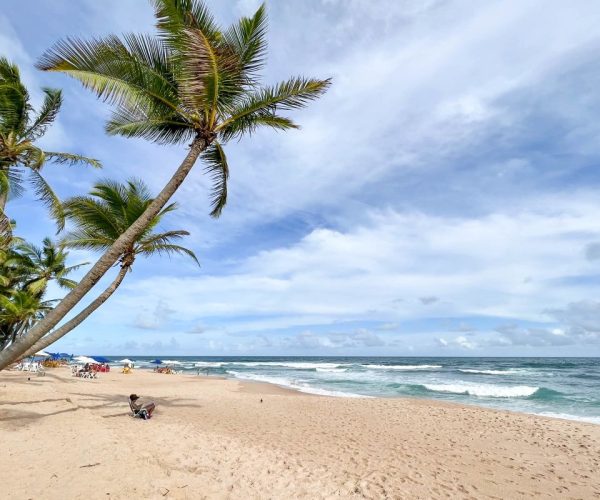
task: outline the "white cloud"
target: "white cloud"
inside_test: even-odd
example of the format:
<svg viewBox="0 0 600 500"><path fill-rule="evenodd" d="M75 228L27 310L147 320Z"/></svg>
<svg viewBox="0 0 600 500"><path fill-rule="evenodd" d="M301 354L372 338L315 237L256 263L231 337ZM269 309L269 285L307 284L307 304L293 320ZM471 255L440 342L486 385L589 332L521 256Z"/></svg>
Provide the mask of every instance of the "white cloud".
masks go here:
<svg viewBox="0 0 600 500"><path fill-rule="evenodd" d="M354 320L376 320L388 323L435 316L446 317L485 316L515 318L533 321L550 321L547 309L557 309L598 292L598 286L588 281L577 283L577 276L584 276L594 269L581 251L588 242L598 237L596 214L600 207L593 197L582 193L569 202L552 200L552 209L546 209L549 199L540 200L529 211L517 208L478 219L436 217L415 213L386 212L373 214L369 224L344 232L322 229L315 230L291 246L261 252L242 262L227 275L192 278L163 277L138 280L125 285L127 292L119 296L119 307L126 311L141 307L157 299L172 308L180 320L194 322L206 317L226 322L230 332ZM427 307L414 307L414 301L397 302L399 296L420 297ZM431 300L440 294L445 301Z"/></svg>

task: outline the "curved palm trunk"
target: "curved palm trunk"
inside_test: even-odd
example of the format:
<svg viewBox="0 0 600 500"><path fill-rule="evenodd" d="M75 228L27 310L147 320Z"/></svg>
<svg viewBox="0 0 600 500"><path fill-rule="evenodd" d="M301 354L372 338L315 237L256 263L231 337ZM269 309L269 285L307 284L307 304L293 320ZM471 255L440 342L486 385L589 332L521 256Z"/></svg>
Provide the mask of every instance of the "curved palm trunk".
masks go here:
<svg viewBox="0 0 600 500"><path fill-rule="evenodd" d="M21 339L11 345L0 353L0 370L6 368L9 364L18 359L46 334L74 307L101 278L142 232L169 200L190 172L199 156L208 145L208 141L201 138L195 138L186 157L159 195L150 203L144 212L113 244L100 258L82 279L76 287L64 297L56 307L52 310Z"/></svg>
<svg viewBox="0 0 600 500"><path fill-rule="evenodd" d="M120 285L127 273L129 268L128 266L123 266L120 270L117 276L114 280L100 295L78 314L62 326L42 338L21 356L26 357L32 355L49 346L61 338L75 328L94 312L99 307L113 294Z"/></svg>

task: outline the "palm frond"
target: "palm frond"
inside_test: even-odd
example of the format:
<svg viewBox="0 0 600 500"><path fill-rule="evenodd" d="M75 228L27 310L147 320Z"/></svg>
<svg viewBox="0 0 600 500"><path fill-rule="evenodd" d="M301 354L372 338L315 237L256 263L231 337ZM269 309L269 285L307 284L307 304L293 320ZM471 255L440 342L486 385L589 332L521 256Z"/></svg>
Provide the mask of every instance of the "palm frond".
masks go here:
<svg viewBox="0 0 600 500"><path fill-rule="evenodd" d="M153 116L146 108L139 106L134 108L130 107L120 106L113 113L106 126L107 133L111 135L119 135L130 138L143 138L161 144L179 144L188 142L194 137L195 132L188 122L182 119L179 115L171 113L170 116L158 113Z"/></svg>
<svg viewBox="0 0 600 500"><path fill-rule="evenodd" d="M43 202L49 210L58 227L59 232L64 228L65 220L65 213L61 202L48 183L42 176L38 170L34 169L30 169L30 181L39 200Z"/></svg>
<svg viewBox="0 0 600 500"><path fill-rule="evenodd" d="M191 258L200 266L200 262L193 251L184 247L173 244L155 243L145 247L141 253L143 254L150 255L154 254L163 255L181 254L189 256Z"/></svg>
<svg viewBox="0 0 600 500"><path fill-rule="evenodd" d="M166 111L182 112L178 107L178 99L174 88L167 75L163 74L164 68L155 65L156 61L143 59L143 52L134 53L117 37L113 35L103 38L98 38L87 41L71 38L60 41L42 55L37 67L42 70L62 72L78 80L87 88L96 93L99 98L111 103L134 108L141 104ZM140 39L131 34L128 39L140 42L137 46L134 42L136 51L141 47Z"/></svg>
<svg viewBox="0 0 600 500"><path fill-rule="evenodd" d="M266 39L268 26L266 10L266 5L263 3L252 17L248 18L241 18L237 24L233 25L224 33L223 37L227 45L232 48L239 58L240 69L245 82L243 83L252 85L256 83L256 78L261 69L264 67L267 47Z"/></svg>
<svg viewBox="0 0 600 500"><path fill-rule="evenodd" d="M67 278L60 278L56 281L62 288L69 289L69 290L74 288L77 286L78 282L75 281Z"/></svg>
<svg viewBox="0 0 600 500"><path fill-rule="evenodd" d="M241 136L254 133L257 128L264 126L278 130L299 129L298 125L294 123L291 119L277 115L273 112L269 111L259 111L252 114L243 115L231 122L221 130L220 135L221 139L225 142L235 138L241 138Z"/></svg>
<svg viewBox="0 0 600 500"><path fill-rule="evenodd" d="M59 152L45 152L46 159L53 162L53 163L70 165L85 164L89 165L95 168L101 168L102 166L99 160L76 154Z"/></svg>
<svg viewBox="0 0 600 500"><path fill-rule="evenodd" d="M61 245L66 248L81 249L99 251L106 249L114 242L114 239L96 235L84 230L74 230L66 234L61 241Z"/></svg>
<svg viewBox="0 0 600 500"><path fill-rule="evenodd" d="M201 156L206 165L206 171L212 179L211 204L212 208L210 215L215 218L219 217L223 209L227 202L227 183L229 176L229 169L225 152L219 143L215 141Z"/></svg>
<svg viewBox="0 0 600 500"><path fill-rule="evenodd" d="M266 87L256 91L245 94L240 101L231 112L231 116L217 127L217 131L224 129L231 123L253 114L273 114L277 111L303 108L310 102L324 94L331 83L331 79L321 80L296 77L272 87Z"/></svg>
<svg viewBox="0 0 600 500"><path fill-rule="evenodd" d="M20 80L20 74L17 66L13 64L5 57L0 57L0 133L8 133L13 131L20 135L25 130L31 108L29 104L29 95L25 87Z"/></svg>
<svg viewBox="0 0 600 500"><path fill-rule="evenodd" d="M145 246L159 243L164 244L170 243L173 240L178 240L190 234L188 231L182 230L173 230L160 233L152 234L148 236L139 242L139 246L143 249Z"/></svg>
<svg viewBox="0 0 600 500"><path fill-rule="evenodd" d="M66 200L63 205L66 217L70 219L76 220L79 227L89 229L91 235L95 234L110 238L117 238L125 229L114 216L114 214L106 204L92 197L84 196L77 196Z"/></svg>
<svg viewBox="0 0 600 500"><path fill-rule="evenodd" d="M57 89L44 88L43 90L45 97L40 111L33 122L24 133L24 136L30 140L34 140L44 135L48 127L56 118L62 104L62 94L61 90Z"/></svg>
<svg viewBox="0 0 600 500"><path fill-rule="evenodd" d="M204 3L199 0L153 0L157 22L157 27L161 36L176 46L181 34L183 28L191 28L200 30L211 40L216 41L220 35L220 31L212 15Z"/></svg>

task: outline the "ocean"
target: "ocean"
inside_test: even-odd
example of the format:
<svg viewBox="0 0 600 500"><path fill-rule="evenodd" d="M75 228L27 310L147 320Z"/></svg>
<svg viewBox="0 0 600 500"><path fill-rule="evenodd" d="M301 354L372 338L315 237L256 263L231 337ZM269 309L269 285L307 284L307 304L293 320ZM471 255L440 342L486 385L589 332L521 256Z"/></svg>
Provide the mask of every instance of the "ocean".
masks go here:
<svg viewBox="0 0 600 500"><path fill-rule="evenodd" d="M217 375L237 379L267 382L309 393L342 397L401 397L426 398L589 422L600 424L600 358L478 358L406 357L164 357L163 362L184 373ZM139 368L154 368L153 357L128 356ZM127 356L107 356L115 362Z"/></svg>

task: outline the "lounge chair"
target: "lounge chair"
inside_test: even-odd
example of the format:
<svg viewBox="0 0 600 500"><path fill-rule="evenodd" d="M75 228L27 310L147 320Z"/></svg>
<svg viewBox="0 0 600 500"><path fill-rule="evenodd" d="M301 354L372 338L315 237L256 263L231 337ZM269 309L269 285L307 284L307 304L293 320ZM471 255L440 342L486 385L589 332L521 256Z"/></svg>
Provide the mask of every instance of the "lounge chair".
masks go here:
<svg viewBox="0 0 600 500"><path fill-rule="evenodd" d="M136 401L139 399L137 395L133 394L129 398L129 404L132 414L133 418L141 418L145 420L150 419L155 408L155 404L152 402L141 405L136 404Z"/></svg>

